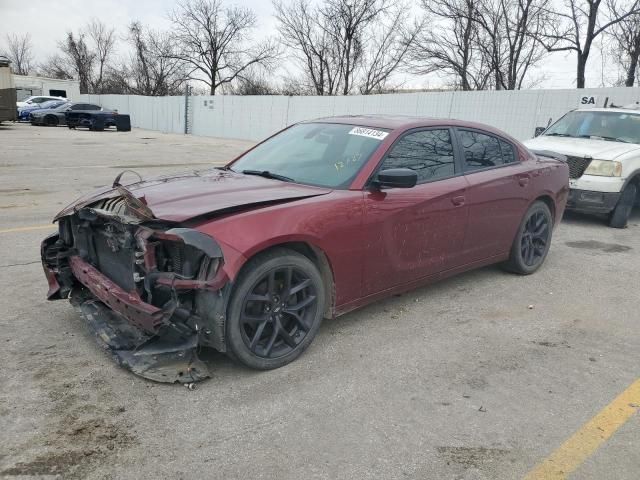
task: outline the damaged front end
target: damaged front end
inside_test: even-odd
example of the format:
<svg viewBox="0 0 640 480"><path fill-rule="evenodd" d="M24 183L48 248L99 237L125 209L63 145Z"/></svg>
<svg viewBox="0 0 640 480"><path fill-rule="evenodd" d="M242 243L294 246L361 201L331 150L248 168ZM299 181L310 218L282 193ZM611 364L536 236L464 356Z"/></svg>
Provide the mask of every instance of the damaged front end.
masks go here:
<svg viewBox="0 0 640 480"><path fill-rule="evenodd" d="M49 285L49 300L68 298L86 321L98 340L122 366L141 376L160 382L194 383L209 376L208 368L197 356L198 348L206 346L225 351L224 330L226 303L230 286L223 268L223 253L214 239L198 231L177 226L140 214L140 205L132 205L125 195L99 201L58 219L59 232L44 239L41 249L43 266Z"/></svg>

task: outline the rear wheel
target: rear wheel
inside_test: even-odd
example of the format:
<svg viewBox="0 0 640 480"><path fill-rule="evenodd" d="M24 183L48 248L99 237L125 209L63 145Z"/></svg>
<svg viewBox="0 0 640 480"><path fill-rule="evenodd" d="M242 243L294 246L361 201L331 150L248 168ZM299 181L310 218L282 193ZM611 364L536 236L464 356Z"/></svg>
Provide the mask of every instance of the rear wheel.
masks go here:
<svg viewBox="0 0 640 480"><path fill-rule="evenodd" d="M55 116L49 115L45 117L44 122L46 126L57 126L59 122L58 118Z"/></svg>
<svg viewBox="0 0 640 480"><path fill-rule="evenodd" d="M637 191L638 189L636 183L629 183L623 191L614 209L609 216L609 226L616 228L625 228L634 205L636 201Z"/></svg>
<svg viewBox="0 0 640 480"><path fill-rule="evenodd" d="M524 216L513 244L511 250L509 259L505 265L506 269L512 272L525 275L535 272L543 263L547 255L550 246L552 234L553 220L549 207L543 202L537 200L528 210Z"/></svg>
<svg viewBox="0 0 640 480"><path fill-rule="evenodd" d="M321 275L311 260L295 251L284 249L278 249L257 257L249 262L238 279L229 305L226 330L227 347L232 358L252 368L264 370L278 368L291 362L301 355L313 340L322 321L325 298L325 290Z"/></svg>

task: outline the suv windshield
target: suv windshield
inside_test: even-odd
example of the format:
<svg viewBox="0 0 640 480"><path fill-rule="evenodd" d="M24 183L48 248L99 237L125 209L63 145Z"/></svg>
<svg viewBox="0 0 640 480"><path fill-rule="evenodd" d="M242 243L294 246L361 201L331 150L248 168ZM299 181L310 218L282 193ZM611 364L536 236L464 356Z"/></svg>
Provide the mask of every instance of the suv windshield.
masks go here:
<svg viewBox="0 0 640 480"><path fill-rule="evenodd" d="M319 123L305 123L291 127L254 148L231 165L231 169L236 172L242 172L299 183L334 188L347 188L360 170L366 163L388 134L387 130L341 124Z"/></svg>
<svg viewBox="0 0 640 480"><path fill-rule="evenodd" d="M577 110L568 113L545 131L542 135L549 136L562 136L582 138L590 138L628 143L640 144L640 115L635 113L595 111L581 111Z"/></svg>

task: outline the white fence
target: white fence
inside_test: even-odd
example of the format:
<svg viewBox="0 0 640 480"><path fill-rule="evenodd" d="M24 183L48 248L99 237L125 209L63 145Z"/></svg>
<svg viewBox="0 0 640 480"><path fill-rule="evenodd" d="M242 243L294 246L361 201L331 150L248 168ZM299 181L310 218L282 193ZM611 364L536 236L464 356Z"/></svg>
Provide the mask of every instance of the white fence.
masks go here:
<svg viewBox="0 0 640 480"><path fill-rule="evenodd" d="M582 96L595 96L600 107L606 98L620 106L640 101L640 88L616 88L595 88L589 89L457 92L434 92L357 96L340 96L332 97L310 96L291 97L283 96L198 96L190 98L189 133L206 136L259 140L293 123L324 116L366 114L400 114L479 121L501 129L520 139L530 138L536 126L545 126L550 118L555 120L568 111L577 107ZM134 127L174 133L184 133L185 109L184 97L151 97L120 95L82 95L83 99L130 114Z"/></svg>

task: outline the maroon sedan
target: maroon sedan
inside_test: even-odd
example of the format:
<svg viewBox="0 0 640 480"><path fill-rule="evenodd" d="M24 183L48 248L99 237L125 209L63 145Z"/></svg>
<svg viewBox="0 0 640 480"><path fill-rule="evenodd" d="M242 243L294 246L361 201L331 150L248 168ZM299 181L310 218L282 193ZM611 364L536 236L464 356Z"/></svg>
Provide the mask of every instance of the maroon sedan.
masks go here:
<svg viewBox="0 0 640 480"><path fill-rule="evenodd" d="M213 347L245 365L260 369L278 368L296 359L312 342L323 318L331 318L383 298L454 274L498 262L514 273L531 274L541 266L549 250L553 228L562 216L568 192L568 167L562 160L530 152L520 142L490 127L460 121L388 116L344 116L304 122L285 129L240 156L225 167L121 185L119 176L111 187L81 199L58 214L59 232L42 241L42 259L49 286L48 299L70 298L98 338L122 365L142 376L160 381L193 382L208 376L206 365L195 355L200 346Z"/></svg>

